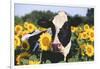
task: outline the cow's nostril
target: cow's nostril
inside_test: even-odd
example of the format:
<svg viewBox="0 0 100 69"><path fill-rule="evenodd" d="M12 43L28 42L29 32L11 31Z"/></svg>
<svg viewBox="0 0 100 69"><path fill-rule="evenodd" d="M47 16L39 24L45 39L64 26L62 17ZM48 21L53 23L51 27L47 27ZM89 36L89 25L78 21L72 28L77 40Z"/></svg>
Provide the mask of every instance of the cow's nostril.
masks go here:
<svg viewBox="0 0 100 69"><path fill-rule="evenodd" d="M53 43L52 46L54 52L58 52L59 50L59 48L61 44L59 43Z"/></svg>

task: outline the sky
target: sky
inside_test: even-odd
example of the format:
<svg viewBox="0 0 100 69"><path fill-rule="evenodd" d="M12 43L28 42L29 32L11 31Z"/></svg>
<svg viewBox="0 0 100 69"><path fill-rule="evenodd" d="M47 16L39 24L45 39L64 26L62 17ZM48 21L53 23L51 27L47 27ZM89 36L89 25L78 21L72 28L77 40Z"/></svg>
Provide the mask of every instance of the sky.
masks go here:
<svg viewBox="0 0 100 69"><path fill-rule="evenodd" d="M61 6L55 6L45 5L41 5L27 4L15 4L14 9L15 12L14 13L15 16L19 16L20 17L30 13L35 10L40 11L48 11L49 10L53 12L57 12L56 13L60 11L64 11L68 13L69 15L73 16L77 14L81 16L86 16L87 10L89 8L83 7L75 7Z"/></svg>

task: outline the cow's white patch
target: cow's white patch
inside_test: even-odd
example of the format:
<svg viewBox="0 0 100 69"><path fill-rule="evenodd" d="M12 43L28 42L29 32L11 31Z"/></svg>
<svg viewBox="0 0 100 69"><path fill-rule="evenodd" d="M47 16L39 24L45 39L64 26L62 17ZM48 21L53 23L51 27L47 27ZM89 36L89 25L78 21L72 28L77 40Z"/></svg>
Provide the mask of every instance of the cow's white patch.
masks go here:
<svg viewBox="0 0 100 69"><path fill-rule="evenodd" d="M68 21L67 14L66 15L64 11L60 11L58 14L58 15L55 16L52 22L53 22L53 24L59 28L61 28L64 23Z"/></svg>

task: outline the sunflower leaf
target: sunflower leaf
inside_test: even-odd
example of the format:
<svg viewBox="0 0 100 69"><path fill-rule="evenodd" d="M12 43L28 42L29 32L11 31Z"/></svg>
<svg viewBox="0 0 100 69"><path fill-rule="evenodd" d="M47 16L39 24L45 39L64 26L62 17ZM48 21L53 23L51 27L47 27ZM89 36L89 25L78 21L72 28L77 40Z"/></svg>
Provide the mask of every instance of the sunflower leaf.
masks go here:
<svg viewBox="0 0 100 69"><path fill-rule="evenodd" d="M33 55L28 58L31 60L38 60L37 56L35 55Z"/></svg>
<svg viewBox="0 0 100 69"><path fill-rule="evenodd" d="M21 61L22 65L27 65L28 64L28 60L26 59L22 59Z"/></svg>

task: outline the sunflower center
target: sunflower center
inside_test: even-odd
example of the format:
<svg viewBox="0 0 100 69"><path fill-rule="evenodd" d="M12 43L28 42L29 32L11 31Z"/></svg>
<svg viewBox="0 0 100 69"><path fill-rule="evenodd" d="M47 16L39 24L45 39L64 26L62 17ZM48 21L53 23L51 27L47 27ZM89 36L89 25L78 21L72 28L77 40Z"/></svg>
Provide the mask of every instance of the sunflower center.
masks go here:
<svg viewBox="0 0 100 69"><path fill-rule="evenodd" d="M84 37L86 37L86 34L83 34Z"/></svg>
<svg viewBox="0 0 100 69"><path fill-rule="evenodd" d="M20 30L19 26L16 31L19 32L17 31L21 31Z"/></svg>
<svg viewBox="0 0 100 69"><path fill-rule="evenodd" d="M95 34L91 33L91 37L94 37L94 35Z"/></svg>
<svg viewBox="0 0 100 69"><path fill-rule="evenodd" d="M32 26L29 26L29 29L32 29Z"/></svg>
<svg viewBox="0 0 100 69"><path fill-rule="evenodd" d="M89 53L93 52L91 50L91 48L87 48L88 53Z"/></svg>
<svg viewBox="0 0 100 69"><path fill-rule="evenodd" d="M25 43L24 42L22 46L24 47L22 48L27 48L28 45Z"/></svg>
<svg viewBox="0 0 100 69"><path fill-rule="evenodd" d="M45 46L49 46L50 42L48 38L46 37L45 36L42 40L43 45Z"/></svg>

